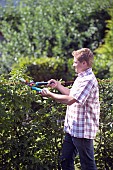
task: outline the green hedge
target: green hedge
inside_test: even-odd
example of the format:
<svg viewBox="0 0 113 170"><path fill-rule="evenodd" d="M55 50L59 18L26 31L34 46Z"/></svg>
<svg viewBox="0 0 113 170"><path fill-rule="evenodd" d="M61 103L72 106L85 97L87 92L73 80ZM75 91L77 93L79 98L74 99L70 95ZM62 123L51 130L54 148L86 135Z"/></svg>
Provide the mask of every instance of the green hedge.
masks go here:
<svg viewBox="0 0 113 170"><path fill-rule="evenodd" d="M75 72L73 66L73 58L69 59L66 62L65 60L61 58L57 58L57 59L53 57L52 58L44 57L39 58L31 57L33 58L26 57L24 58L20 58L17 64L16 62L14 66L13 64L13 68L16 72L16 70L20 70L24 68L24 72L29 76L33 78L34 81L47 81L52 78L59 80L62 78L62 81L72 81L75 76Z"/></svg>
<svg viewBox="0 0 113 170"><path fill-rule="evenodd" d="M109 170L113 169L113 81L109 80L99 80L100 98L101 109L100 118L100 125L99 132L95 141L96 143L96 147L95 145L96 150L95 151L95 155L98 167L99 170L105 170L103 169Z"/></svg>
<svg viewBox="0 0 113 170"><path fill-rule="evenodd" d="M56 103L51 100L44 100L27 86L19 82L20 75L16 75L11 77L10 76L10 80L6 80L5 78L1 77L0 84L0 97L1 101L0 106L0 114L1 118L0 123L1 127L0 128L0 134L1 142L0 155L2 155L1 160L1 169L5 169L7 170L12 169L19 170L23 169L32 170L37 169L41 170L48 169L56 169L58 165L58 160L63 136L62 123L60 120L63 120L65 112L63 107L56 105Z"/></svg>
<svg viewBox="0 0 113 170"><path fill-rule="evenodd" d="M57 103L50 99L43 98L34 91L31 91L30 87L20 83L19 78L27 76L23 74L23 71L19 72L13 73L8 80L1 75L0 82L0 117L1 115L0 124L0 155L2 156L0 161L1 169L7 170L11 169L16 170L60 170L59 158L64 134L63 133L63 121L64 119L66 106ZM100 94L101 107L100 124L100 129L98 133L97 137L95 141L95 156L98 168L98 170L102 170L105 169L109 170L113 169L112 165L113 159L113 105L113 82L105 80L99 80Z"/></svg>

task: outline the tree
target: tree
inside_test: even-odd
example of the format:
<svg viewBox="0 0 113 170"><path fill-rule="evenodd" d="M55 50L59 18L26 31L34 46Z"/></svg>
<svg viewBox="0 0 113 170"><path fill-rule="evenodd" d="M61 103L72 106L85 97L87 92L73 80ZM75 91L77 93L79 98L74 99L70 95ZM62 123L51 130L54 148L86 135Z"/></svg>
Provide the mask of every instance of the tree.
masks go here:
<svg viewBox="0 0 113 170"><path fill-rule="evenodd" d="M68 58L70 58L73 49L77 49L83 47L88 47L94 49L98 47L99 42L101 42L104 36L105 25L104 20L108 18L109 16L106 9L111 5L111 1L95 1L93 0L89 2L88 0L82 1L84 0L69 0L71 1L63 0L45 0L41 1L31 0L21 0L19 5L15 7L8 5L5 9L1 10L4 12L1 15L1 25L0 27L5 39L0 46L0 50L2 53L0 60L3 64L1 65L1 75L3 70L9 72L11 69L13 63L17 62L20 57L24 57L29 56L30 59L33 55L37 58L42 56L53 57L57 58L60 57L64 58L66 63ZM69 71L65 63L65 72Z"/></svg>
<svg viewBox="0 0 113 170"><path fill-rule="evenodd" d="M96 56L97 54L96 61L97 61L95 65L95 67L98 71L97 70L98 74L98 77L101 78L106 78L110 77L113 78L113 8L109 9L109 11L110 19L106 21L107 25L106 36L105 34L104 42L99 46L100 47L96 49Z"/></svg>

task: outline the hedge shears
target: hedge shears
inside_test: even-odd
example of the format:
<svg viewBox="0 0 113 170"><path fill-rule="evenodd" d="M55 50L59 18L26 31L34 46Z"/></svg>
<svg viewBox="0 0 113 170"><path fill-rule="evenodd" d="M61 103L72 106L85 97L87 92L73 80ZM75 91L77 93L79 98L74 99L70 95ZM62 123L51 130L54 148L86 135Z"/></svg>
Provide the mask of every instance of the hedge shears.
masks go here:
<svg viewBox="0 0 113 170"><path fill-rule="evenodd" d="M49 83L47 82L32 82L34 81L29 82L23 78L20 78L20 81L24 83L30 87L31 87L31 90L34 90L38 92L39 93L43 90L40 88L38 88L38 86L47 85Z"/></svg>

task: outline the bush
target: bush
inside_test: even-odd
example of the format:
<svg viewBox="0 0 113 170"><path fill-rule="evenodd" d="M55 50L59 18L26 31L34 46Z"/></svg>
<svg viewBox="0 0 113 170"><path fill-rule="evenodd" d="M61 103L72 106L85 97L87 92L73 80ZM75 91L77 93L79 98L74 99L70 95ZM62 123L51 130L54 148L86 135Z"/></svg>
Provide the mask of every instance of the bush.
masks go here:
<svg viewBox="0 0 113 170"><path fill-rule="evenodd" d="M101 109L100 120L100 125L99 132L95 141L96 143L96 148L95 155L98 167L98 170L102 170L104 169L109 170L113 169L113 134L113 82L110 80L99 80L100 98Z"/></svg>
<svg viewBox="0 0 113 170"><path fill-rule="evenodd" d="M30 87L20 83L19 78L21 77L30 78L23 74L23 70L20 72L12 73L7 80L5 77L1 76L0 83L0 101L1 99L0 108L0 117L1 115L0 124L0 142L1 146L0 150L1 158L1 169L7 170L11 169L18 170L46 170L50 169L55 170L60 170L60 166L59 159L64 133L63 132L63 124L65 113L66 106L55 102L51 99L42 98L41 96L34 91L31 91ZM113 169L113 164L112 166L113 158L113 107L112 103L113 95L113 84L111 81L103 80L99 80L100 96L101 107L100 122L100 128L95 141L95 156L98 169L101 170L105 169L109 170Z"/></svg>
<svg viewBox="0 0 113 170"><path fill-rule="evenodd" d="M45 57L37 58L37 59L33 57L31 58L26 57L24 58L20 58L18 63L17 63L12 67L16 70L22 70L20 69L24 68L27 75L31 77L32 77L35 82L38 81L47 81L53 78L57 80L63 79L61 80L63 81L69 81L74 80L75 74L74 69L72 65L73 65L73 59L69 59L66 64L65 61L65 60L61 58L57 58L57 59L53 57L51 58Z"/></svg>
<svg viewBox="0 0 113 170"><path fill-rule="evenodd" d="M39 1L33 0L21 0L20 4L15 7L8 4L6 8L1 8L1 12L0 29L4 36L4 40L0 45L0 51L2 54L0 60L2 64L0 65L1 69L0 74L10 72L13 63L17 62L20 57L29 56L29 57L33 56L37 58L42 56L53 57L58 58L56 57L64 58L66 62L71 57L71 53L75 48L75 50L83 47L88 47L92 49L92 50L96 49L103 38L106 24L105 25L105 20L109 18L107 10L108 7L113 4L110 0L108 1L104 0L98 1L91 1L90 4L88 0L75 0L69 0L71 1L63 0L47 0L37 0Z"/></svg>
<svg viewBox="0 0 113 170"><path fill-rule="evenodd" d="M107 25L106 28L107 26L106 35L105 33L104 43L103 43L95 50L96 54L96 60L97 62L95 64L95 70L96 68L98 78L103 79L104 77L104 79L109 77L113 78L113 47L112 49L113 45L113 26L112 28L113 24L113 8L110 8L109 11L110 19L106 21Z"/></svg>
<svg viewBox="0 0 113 170"><path fill-rule="evenodd" d="M5 79L6 78L1 77L0 90L0 97L1 101L0 106L0 114L1 118L0 122L1 126L0 131L1 144L0 153L2 155L1 160L1 169L9 170L10 169L20 170L23 169L32 170L37 169L41 170L52 169L57 169L58 165L59 155L61 147L63 135L62 125L62 121L64 117L64 111L63 107L57 106L56 103L51 100L41 99L40 95L36 95L35 91L31 91L29 87L20 83L19 79L23 74L17 75L11 76L9 80Z"/></svg>

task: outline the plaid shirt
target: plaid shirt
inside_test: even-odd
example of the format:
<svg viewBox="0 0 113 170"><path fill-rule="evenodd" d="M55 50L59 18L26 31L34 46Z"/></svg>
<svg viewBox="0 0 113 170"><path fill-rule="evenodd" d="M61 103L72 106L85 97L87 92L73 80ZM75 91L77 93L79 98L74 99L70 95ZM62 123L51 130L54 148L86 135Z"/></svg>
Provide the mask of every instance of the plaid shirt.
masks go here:
<svg viewBox="0 0 113 170"><path fill-rule="evenodd" d="M66 117L65 115L64 131L68 133L72 136L79 138L81 138L94 139L99 126L100 105L99 100L99 94L98 83L94 74L93 73L91 68L90 68L85 71L81 73L79 73L71 89L70 90L70 95L74 97L78 102L78 103L76 102L69 106L67 106Z"/></svg>

